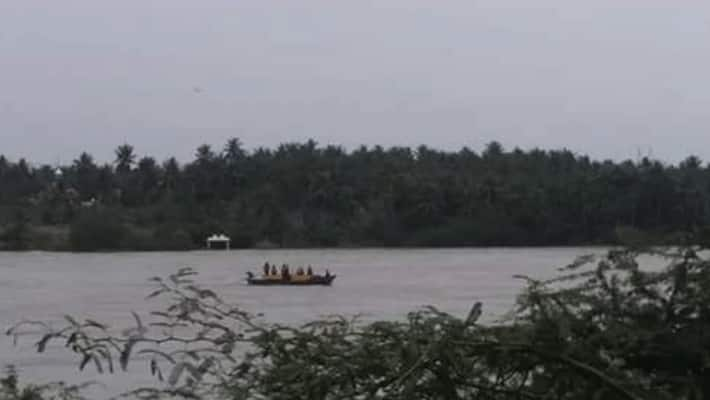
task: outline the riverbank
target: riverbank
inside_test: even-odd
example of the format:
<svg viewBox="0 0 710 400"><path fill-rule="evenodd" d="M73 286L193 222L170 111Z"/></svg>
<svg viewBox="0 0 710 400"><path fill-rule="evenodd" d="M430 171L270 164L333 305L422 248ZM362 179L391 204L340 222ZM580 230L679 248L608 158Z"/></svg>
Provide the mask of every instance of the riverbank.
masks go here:
<svg viewBox="0 0 710 400"><path fill-rule="evenodd" d="M189 251L205 249L203 236L206 231L189 227L166 227L150 228L107 221L92 224L62 225L55 226L26 224L20 228L10 226L0 227L0 251L107 252L155 251ZM265 250L274 249L319 249L324 248L337 249L386 248L483 248L487 247L528 248L595 246L603 247L625 245L675 245L683 243L684 234L670 233L646 232L627 227L618 227L610 234L596 241L541 242L507 241L475 241L419 240L415 238L398 242L389 242L374 240L358 242L312 243L302 240L285 240L281 243L276 243L268 239L259 240L232 232L232 248Z"/></svg>

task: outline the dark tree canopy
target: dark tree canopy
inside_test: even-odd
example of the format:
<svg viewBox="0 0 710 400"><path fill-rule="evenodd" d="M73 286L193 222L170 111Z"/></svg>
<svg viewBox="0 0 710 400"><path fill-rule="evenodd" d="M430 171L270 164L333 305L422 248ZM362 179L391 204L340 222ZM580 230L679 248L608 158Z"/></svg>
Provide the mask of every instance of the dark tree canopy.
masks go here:
<svg viewBox="0 0 710 400"><path fill-rule="evenodd" d="M85 152L67 166L34 166L24 160L14 161L0 155L0 248L77 248L66 231L50 241L46 233L86 226L85 216L100 215L92 208L111 213L125 229L124 241L114 241L114 249L132 249L140 243L143 249L173 248L159 234L170 230L188 238L187 247L200 246L206 235L219 231L232 236L238 246L430 246L555 245L604 244L633 241L656 242L677 241L678 232L702 230L710 221L710 169L694 156L674 166L645 158L635 162L594 161L566 150L508 150L498 142L490 143L480 154L467 147L453 153L426 147L361 147L349 152L338 146L319 146L313 141L283 144L274 149L258 148L248 152L237 138L229 140L220 152L206 144L196 149L194 160L181 165L173 157L162 163L149 156L138 156L132 145L124 144L115 149L116 160L111 164L99 164ZM23 242L5 238L17 226L17 212L25 214Z"/></svg>

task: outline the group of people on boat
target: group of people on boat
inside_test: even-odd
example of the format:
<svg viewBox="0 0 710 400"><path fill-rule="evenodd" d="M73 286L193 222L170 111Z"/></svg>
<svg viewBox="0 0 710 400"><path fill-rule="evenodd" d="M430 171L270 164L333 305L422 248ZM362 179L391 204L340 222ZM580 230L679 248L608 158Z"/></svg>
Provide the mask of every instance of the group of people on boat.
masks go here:
<svg viewBox="0 0 710 400"><path fill-rule="evenodd" d="M277 279L290 280L294 277L298 277L295 279L308 279L314 276L313 269L310 265L305 269L301 266L297 267L294 273L292 275L290 268L287 264L283 264L280 269L274 264L270 264L266 262L263 267L263 276L269 279ZM330 272L326 270L325 276L330 277Z"/></svg>
<svg viewBox="0 0 710 400"><path fill-rule="evenodd" d="M279 267L275 264L271 264L267 261L263 267L263 276L258 278L250 271L247 272L247 284L252 285L330 285L337 275L331 274L329 270L325 269L325 274L315 274L311 265L305 268L301 266L292 270L287 263Z"/></svg>

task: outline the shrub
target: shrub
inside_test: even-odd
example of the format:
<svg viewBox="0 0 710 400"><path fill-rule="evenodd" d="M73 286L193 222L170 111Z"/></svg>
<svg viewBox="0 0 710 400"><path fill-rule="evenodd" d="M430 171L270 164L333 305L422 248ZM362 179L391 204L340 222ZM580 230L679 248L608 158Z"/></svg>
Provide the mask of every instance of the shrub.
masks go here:
<svg viewBox="0 0 710 400"><path fill-rule="evenodd" d="M90 384L72 386L68 386L62 383L56 383L41 385L22 385L14 367L10 366L6 370L5 376L0 379L0 400L48 400L52 399L71 400L82 400L85 398L81 396L81 390Z"/></svg>

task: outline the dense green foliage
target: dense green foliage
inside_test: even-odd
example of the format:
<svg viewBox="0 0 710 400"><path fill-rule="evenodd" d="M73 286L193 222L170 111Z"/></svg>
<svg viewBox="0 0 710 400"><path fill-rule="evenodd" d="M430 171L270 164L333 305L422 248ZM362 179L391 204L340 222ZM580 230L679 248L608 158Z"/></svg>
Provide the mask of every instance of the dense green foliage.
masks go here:
<svg viewBox="0 0 710 400"><path fill-rule="evenodd" d="M583 258L563 270L561 277L544 282L526 278L528 285L508 319L496 325L480 324L481 304L475 304L468 316L454 316L432 307L409 314L404 320L366 322L337 318L312 322L299 327L269 324L235 306L224 303L215 292L196 285L188 268L166 279L154 278L157 290L149 296L169 299L167 308L151 313L151 320L145 322L135 313L136 326L116 336L103 324L67 317L68 325L58 330L49 327L37 343L39 352L56 343L77 355L81 369L90 366L113 373L133 362L148 363L157 380L166 380L168 386L136 389L133 395L140 398L284 399L404 399L569 400L710 400L710 261L689 247L680 251L654 252L650 255L669 259L664 269L642 268L636 250L612 251L600 259ZM37 326L38 322L24 322L9 331L10 335L22 334L25 325Z"/></svg>
<svg viewBox="0 0 710 400"><path fill-rule="evenodd" d="M88 385L69 386L62 383L41 384L43 385L33 384L23 385L20 381L16 370L12 367L8 367L5 372L5 376L0 380L0 400L85 400L81 393Z"/></svg>
<svg viewBox="0 0 710 400"><path fill-rule="evenodd" d="M710 170L692 156L676 167L645 159L634 162L600 162L565 151L505 151L499 143L492 143L480 154L466 148L454 153L425 148L360 148L349 152L335 146L319 147L313 142L284 144L275 149L261 148L247 152L236 138L218 153L206 145L199 147L193 161L181 166L174 158L161 163L150 157L138 158L130 145L119 146L114 164L98 165L88 153L81 154L72 164L55 168L49 166L33 167L23 160L13 163L0 155L0 248L121 249L179 249L202 246L206 236L219 231L232 236L234 247L270 246L380 246L423 245L430 246L487 245L561 245L611 243L627 238L643 241L672 241L676 232L694 230L710 223ZM115 234L118 229L122 234L110 241L98 238Z"/></svg>

